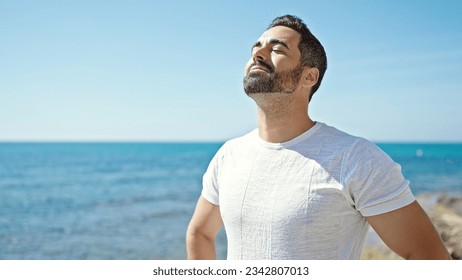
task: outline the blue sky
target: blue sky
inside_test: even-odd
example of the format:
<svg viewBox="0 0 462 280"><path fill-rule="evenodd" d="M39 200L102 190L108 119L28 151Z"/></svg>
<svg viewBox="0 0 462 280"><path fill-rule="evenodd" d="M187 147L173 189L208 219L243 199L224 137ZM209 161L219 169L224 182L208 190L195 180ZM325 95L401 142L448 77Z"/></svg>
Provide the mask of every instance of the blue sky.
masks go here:
<svg viewBox="0 0 462 280"><path fill-rule="evenodd" d="M256 126L255 103L245 95L242 89L243 68L250 55L250 48L274 17L289 13L301 17L326 48L328 59L328 69L322 85L310 104L310 115L314 119L374 141L462 141L462 16L462 1L247 1L177 1L18 1L0 0L0 141L222 141L245 133Z"/></svg>

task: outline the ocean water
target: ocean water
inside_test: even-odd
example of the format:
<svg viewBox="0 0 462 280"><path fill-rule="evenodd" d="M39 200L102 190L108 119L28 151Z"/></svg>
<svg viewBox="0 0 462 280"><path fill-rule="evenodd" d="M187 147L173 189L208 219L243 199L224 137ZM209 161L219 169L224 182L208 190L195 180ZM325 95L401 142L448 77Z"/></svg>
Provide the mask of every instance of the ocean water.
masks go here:
<svg viewBox="0 0 462 280"><path fill-rule="evenodd" d="M0 143L0 259L185 259L185 232L200 193L202 176L210 160L222 143L97 143L75 144L69 143ZM412 190L416 194L427 192L445 192L462 194L462 144L379 144L395 161L401 164L404 175L411 181ZM217 244L218 257L223 259L226 255L226 241L223 231L218 238Z"/></svg>

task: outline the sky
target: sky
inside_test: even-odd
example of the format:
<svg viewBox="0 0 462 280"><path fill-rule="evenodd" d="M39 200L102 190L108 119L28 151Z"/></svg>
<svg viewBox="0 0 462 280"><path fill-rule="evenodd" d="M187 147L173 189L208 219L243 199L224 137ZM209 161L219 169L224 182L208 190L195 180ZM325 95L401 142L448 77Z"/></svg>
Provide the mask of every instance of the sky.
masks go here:
<svg viewBox="0 0 462 280"><path fill-rule="evenodd" d="M246 133L256 127L256 105L245 94L242 87L243 67L250 57L250 48L275 17L286 14L299 15L324 46L328 59L328 68L321 86L310 103L309 112L312 119L376 142L462 142L462 1L398 1L302 1L244 0L222 1L211 0L119 1L44 1L0 0L0 141L223 141Z"/></svg>

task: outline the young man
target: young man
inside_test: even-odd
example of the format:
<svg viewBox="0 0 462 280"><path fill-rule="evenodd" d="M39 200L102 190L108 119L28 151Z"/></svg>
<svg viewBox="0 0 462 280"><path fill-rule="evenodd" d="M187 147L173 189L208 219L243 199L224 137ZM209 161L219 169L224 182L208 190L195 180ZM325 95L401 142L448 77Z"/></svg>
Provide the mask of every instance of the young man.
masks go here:
<svg viewBox="0 0 462 280"><path fill-rule="evenodd" d="M449 259L448 254L432 224L411 193L408 182L403 177L399 166L371 142L347 134L325 124L311 120L308 113L308 105L314 92L318 89L327 66L324 49L299 18L287 15L275 19L254 45L252 49L252 56L245 68L244 85L245 92L256 102L258 110L258 129L242 137L231 140L223 145L212 160L203 178L203 190L187 232L188 259L215 259L215 237L224 223L228 241L228 259L359 259L369 224L373 227L386 244L399 255L407 259Z"/></svg>

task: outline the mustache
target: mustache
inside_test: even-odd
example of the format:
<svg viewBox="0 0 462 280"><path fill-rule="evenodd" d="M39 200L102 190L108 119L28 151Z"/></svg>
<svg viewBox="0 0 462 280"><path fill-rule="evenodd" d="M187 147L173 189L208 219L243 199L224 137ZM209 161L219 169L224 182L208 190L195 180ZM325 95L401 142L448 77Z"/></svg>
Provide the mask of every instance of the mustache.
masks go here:
<svg viewBox="0 0 462 280"><path fill-rule="evenodd" d="M250 65L249 69L253 67L254 66L258 66L266 68L270 73L273 73L274 71L273 67L272 67L268 64L262 61L256 61Z"/></svg>

